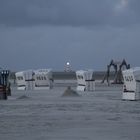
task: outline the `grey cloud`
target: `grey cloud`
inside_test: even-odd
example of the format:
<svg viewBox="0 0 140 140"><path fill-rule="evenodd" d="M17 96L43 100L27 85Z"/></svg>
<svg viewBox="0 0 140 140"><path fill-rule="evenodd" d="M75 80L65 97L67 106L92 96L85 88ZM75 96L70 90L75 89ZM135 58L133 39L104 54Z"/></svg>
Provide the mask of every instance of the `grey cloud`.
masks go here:
<svg viewBox="0 0 140 140"><path fill-rule="evenodd" d="M62 70L66 61L70 61L73 68L77 69L82 68L94 68L101 69L106 68L106 65L110 59L120 60L124 58L131 64L138 66L139 50L140 42L139 38L140 34L140 8L139 10L140 0L125 0L128 3L121 3L122 0L0 0L0 46L1 50L0 55L0 61L1 67L8 67L11 69L21 69L49 67Z"/></svg>
<svg viewBox="0 0 140 140"><path fill-rule="evenodd" d="M138 6L139 0L128 0L128 4L126 8L120 12L119 11L115 11L115 7L119 4L121 0L68 0L1 0L0 3L0 23L5 25L14 26L18 25L22 26L26 25L26 26L42 24L61 25L79 26L100 25L120 25L131 24L137 22L139 18L140 20L139 13L139 8Z"/></svg>
<svg viewBox="0 0 140 140"><path fill-rule="evenodd" d="M1 65L6 65L12 69L19 69L38 68L49 67L55 69L63 70L65 65L66 61L70 61L73 69L86 68L105 69L107 64L111 59L120 60L124 58L131 64L139 66L138 57L139 59L139 47L140 43L139 39L140 33L140 26L136 26L123 28L111 28L113 27L95 28L91 29L80 27L70 27L62 26L64 27L52 26L40 26L16 28L6 28L1 30L0 35L0 42L1 50L0 61ZM6 53L7 59L5 56ZM6 58L5 60L2 58Z"/></svg>

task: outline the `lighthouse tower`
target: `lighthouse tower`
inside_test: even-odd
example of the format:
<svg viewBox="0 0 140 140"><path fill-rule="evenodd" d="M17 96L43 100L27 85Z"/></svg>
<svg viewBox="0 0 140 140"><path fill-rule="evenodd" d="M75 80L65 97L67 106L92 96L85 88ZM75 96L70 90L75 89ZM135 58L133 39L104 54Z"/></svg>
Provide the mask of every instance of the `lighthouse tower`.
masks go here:
<svg viewBox="0 0 140 140"><path fill-rule="evenodd" d="M70 62L67 62L65 66L65 72L71 72L72 71L71 67Z"/></svg>

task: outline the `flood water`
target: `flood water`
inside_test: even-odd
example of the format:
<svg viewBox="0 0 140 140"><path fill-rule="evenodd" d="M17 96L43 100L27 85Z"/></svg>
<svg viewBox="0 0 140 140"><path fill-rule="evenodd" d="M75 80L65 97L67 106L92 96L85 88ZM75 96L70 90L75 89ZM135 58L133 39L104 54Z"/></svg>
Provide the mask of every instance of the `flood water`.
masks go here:
<svg viewBox="0 0 140 140"><path fill-rule="evenodd" d="M67 88L64 86L55 87L51 90L27 91L18 91L14 88L12 91L12 96L8 97L7 101L0 100L0 140L140 140L140 101L122 101L121 98L122 87L114 85L110 87L99 85L96 87L96 91L92 92L77 92L81 95L78 97L62 97L63 92ZM74 89L76 88L72 87Z"/></svg>

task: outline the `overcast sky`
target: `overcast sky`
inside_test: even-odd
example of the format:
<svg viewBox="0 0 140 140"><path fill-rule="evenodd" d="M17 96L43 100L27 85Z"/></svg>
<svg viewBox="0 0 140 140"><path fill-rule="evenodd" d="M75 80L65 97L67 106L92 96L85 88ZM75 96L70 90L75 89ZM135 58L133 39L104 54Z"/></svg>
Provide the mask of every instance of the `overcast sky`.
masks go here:
<svg viewBox="0 0 140 140"><path fill-rule="evenodd" d="M7 68L13 70L18 70L44 68L51 68L55 70L64 70L64 66L68 60L74 70L81 69L87 69L104 70L111 59L121 61L124 57L131 66L140 66L140 0L0 0L0 67Z"/></svg>

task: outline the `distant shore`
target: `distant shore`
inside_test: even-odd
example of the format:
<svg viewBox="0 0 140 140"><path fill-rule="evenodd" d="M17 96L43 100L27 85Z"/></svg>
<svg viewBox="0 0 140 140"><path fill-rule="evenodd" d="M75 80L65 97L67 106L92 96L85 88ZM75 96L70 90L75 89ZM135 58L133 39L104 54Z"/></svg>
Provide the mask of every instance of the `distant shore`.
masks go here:
<svg viewBox="0 0 140 140"><path fill-rule="evenodd" d="M69 72L61 71L53 71L52 74L53 72L53 76L54 80L61 80L65 79L70 80L76 80L76 72L74 71ZM93 74L93 79L98 80L102 80L104 77L106 73L106 71L94 71ZM15 72L11 72L10 79L15 79ZM111 72L110 75L110 79L112 80L114 76L114 72Z"/></svg>

